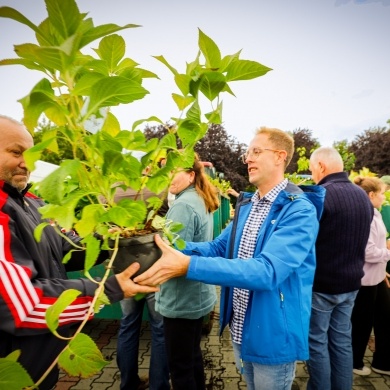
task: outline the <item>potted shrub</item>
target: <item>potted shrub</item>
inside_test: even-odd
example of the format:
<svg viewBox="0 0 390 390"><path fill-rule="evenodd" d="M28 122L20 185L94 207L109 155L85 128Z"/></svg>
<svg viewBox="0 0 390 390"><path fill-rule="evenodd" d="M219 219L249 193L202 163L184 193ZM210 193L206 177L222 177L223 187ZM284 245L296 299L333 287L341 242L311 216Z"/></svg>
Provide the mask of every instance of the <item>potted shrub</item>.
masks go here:
<svg viewBox="0 0 390 390"><path fill-rule="evenodd" d="M0 17L10 18L31 28L35 34L36 42L15 45L16 58L0 60L0 65L21 65L29 69L42 72L43 77L20 102L24 111L23 122L32 133L43 114L52 122L53 128L41 142L24 154L30 170L46 149L57 151L59 139L65 139L72 145L73 159L63 161L59 167L39 184L39 193L48 203L41 210L42 216L56 226L59 235L62 229L75 229L83 238L83 247L74 250L86 250L85 275L91 278L89 271L93 266L100 250L100 237L114 241L112 255L101 283L107 278L118 249L121 237L137 236L160 229L164 230L169 239L174 240L178 226L157 216L163 200L157 196L144 200L142 194L145 187L158 195L169 186L172 175L176 170L192 166L194 158L194 145L206 134L210 123L222 123L222 92L232 93L230 82L253 79L265 74L271 69L257 62L240 59L240 52L223 56L214 41L199 30L198 51L193 61L186 63L185 70L180 72L170 65L163 55L154 58L170 69L179 91L171 95L178 108L178 114L171 118L168 134L161 139L146 140L140 128L147 122L165 123L157 117L135 119L131 129L123 129L109 108L144 98L148 92L142 85L144 78L157 78L156 74L142 68L132 58L125 58L125 40L116 33L123 29L139 27L133 24L122 26L111 24L95 26L87 14L80 12L75 0L45 0L48 16L37 26L26 17L11 7L0 7ZM71 375L92 375L104 365L91 364L87 373L65 351L59 358L61 366ZM47 317L49 328L55 333L59 314L74 298L75 291L69 290L60 297ZM124 199L116 203L114 197L117 186L136 190L135 199ZM95 297L95 309L105 300L101 287ZM37 241L48 222L37 227L35 234ZM81 329L87 317L70 342L77 345ZM83 53L83 49L94 43L94 55ZM166 165L162 167L157 164L162 157L166 157ZM183 146L182 150L177 148L179 138ZM139 152L143 152L143 158L136 158ZM85 206L78 209L81 200ZM204 111L204 101L208 111Z"/></svg>

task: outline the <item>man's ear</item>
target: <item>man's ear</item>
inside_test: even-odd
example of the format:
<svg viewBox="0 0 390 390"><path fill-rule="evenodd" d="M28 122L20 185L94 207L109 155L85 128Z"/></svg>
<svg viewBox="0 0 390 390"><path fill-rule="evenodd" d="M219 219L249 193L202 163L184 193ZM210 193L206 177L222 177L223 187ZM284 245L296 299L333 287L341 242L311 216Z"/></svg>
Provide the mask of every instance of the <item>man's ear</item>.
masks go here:
<svg viewBox="0 0 390 390"><path fill-rule="evenodd" d="M322 173L324 173L326 171L326 167L324 163L320 161L321 162L318 162L319 167L319 171Z"/></svg>
<svg viewBox="0 0 390 390"><path fill-rule="evenodd" d="M287 159L287 152L283 150L279 150L278 153L278 163L283 163L284 165Z"/></svg>

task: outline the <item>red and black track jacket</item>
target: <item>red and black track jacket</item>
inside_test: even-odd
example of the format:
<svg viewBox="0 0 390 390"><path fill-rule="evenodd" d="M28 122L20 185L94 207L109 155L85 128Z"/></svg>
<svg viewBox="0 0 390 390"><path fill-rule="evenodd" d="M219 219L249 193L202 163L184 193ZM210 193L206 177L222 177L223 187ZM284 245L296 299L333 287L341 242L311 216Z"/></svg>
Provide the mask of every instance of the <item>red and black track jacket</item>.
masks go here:
<svg viewBox="0 0 390 390"><path fill-rule="evenodd" d="M35 227L43 221L38 210L44 203L34 195L25 191L21 193L0 179L0 357L4 357L17 348L22 350L20 361L34 379L38 379L53 360L53 356L64 347L63 342L51 334L46 325L45 318L45 310L55 302L62 292L68 289L75 289L81 291L81 295L61 314L59 321L65 331L71 323L78 322L84 318L90 306L97 284L87 279L67 279L66 270L83 269L84 251L76 252L68 265L73 269L66 269L62 261L63 256L71 249L71 244L55 232L54 228L49 226L44 229L40 243L35 240L33 234ZM110 277L105 285L105 291L112 303L124 297L115 277ZM67 236L73 241L77 242L81 239L70 231ZM49 383L48 388L54 384Z"/></svg>

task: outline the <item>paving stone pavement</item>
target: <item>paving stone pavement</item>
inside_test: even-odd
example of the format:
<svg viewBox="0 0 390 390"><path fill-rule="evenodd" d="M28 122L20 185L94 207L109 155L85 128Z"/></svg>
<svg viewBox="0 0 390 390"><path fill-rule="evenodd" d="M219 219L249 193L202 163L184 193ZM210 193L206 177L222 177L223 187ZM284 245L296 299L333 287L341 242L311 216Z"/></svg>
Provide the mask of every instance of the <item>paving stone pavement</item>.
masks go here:
<svg viewBox="0 0 390 390"><path fill-rule="evenodd" d="M101 319L94 319L85 326L84 331L93 338L105 357L110 362L99 374L87 379L81 379L77 377L70 377L62 373L55 390L120 390L120 379L119 372L116 362L116 349L119 320ZM247 388L243 379L236 369L229 331L225 329L220 339L218 332L218 313L219 309L218 304L215 309L215 314L210 331L202 337L201 345L204 356L207 390L239 390ZM390 376L373 373L365 377L354 375L353 390L390 390ZM139 363L139 374L147 377L150 359L151 332L148 322L144 321L142 325L140 340ZM306 390L308 375L305 363L298 361L295 380L291 390ZM370 367L372 359L372 351L375 347L372 338L365 353L366 365Z"/></svg>

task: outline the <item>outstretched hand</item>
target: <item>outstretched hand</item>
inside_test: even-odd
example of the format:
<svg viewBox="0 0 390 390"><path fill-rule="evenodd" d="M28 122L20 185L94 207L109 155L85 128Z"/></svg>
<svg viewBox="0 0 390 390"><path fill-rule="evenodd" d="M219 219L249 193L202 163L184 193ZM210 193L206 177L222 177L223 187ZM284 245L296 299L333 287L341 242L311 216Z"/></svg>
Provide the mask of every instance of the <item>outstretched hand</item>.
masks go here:
<svg viewBox="0 0 390 390"><path fill-rule="evenodd" d="M190 257L178 251L166 244L160 236L156 234L155 239L156 243L162 251L162 255L158 261L153 266L143 273L135 278L133 281L141 285L157 286L174 277L182 276L186 274L189 267Z"/></svg>
<svg viewBox="0 0 390 390"><path fill-rule="evenodd" d="M140 285L133 282L130 278L138 271L140 267L140 263L134 263L130 265L130 266L120 273L115 275L124 295L124 298L132 297L139 293L150 293L159 291L158 287L154 285Z"/></svg>

